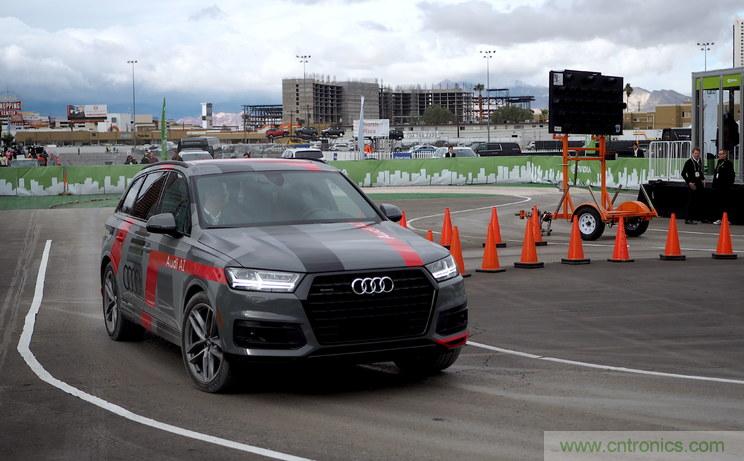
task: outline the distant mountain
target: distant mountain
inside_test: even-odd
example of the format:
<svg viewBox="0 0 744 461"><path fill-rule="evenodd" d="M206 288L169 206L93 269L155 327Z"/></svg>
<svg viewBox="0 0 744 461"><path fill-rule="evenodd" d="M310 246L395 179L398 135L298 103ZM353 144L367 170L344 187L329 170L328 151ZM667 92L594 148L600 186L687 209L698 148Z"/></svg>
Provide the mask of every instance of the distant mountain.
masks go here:
<svg viewBox="0 0 744 461"><path fill-rule="evenodd" d="M240 112L235 113L231 112L217 112L213 114L213 119L212 123L213 127L220 127L224 126L235 127L242 127L242 113ZM201 125L201 117L194 117L188 116L179 119L175 122L178 124L184 123L188 124Z"/></svg>
<svg viewBox="0 0 744 461"><path fill-rule="evenodd" d="M677 92L673 90L657 90L649 91L640 87L635 87L627 102L629 110L633 112L650 112L655 110L656 106L670 104L681 104L690 102L690 97Z"/></svg>

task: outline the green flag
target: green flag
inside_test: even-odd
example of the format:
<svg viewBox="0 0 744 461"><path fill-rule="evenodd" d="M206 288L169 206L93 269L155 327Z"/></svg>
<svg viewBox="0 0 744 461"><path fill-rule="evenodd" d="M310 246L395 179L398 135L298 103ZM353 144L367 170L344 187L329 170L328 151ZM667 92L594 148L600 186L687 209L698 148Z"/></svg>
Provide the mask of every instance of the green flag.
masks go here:
<svg viewBox="0 0 744 461"><path fill-rule="evenodd" d="M161 151L161 158L164 160L168 160L167 132L166 109L166 101L165 96L163 99L161 117L160 129Z"/></svg>

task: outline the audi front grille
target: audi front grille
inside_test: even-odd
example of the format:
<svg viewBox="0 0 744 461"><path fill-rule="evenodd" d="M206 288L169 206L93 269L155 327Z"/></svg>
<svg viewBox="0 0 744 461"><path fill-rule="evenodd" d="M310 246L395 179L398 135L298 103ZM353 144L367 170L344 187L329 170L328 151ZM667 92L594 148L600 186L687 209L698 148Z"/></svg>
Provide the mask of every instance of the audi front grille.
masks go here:
<svg viewBox="0 0 744 461"><path fill-rule="evenodd" d="M435 290L423 269L407 269L400 270L315 276L304 306L318 342L323 345L343 344L414 337L424 335L430 322ZM361 292L358 279L382 279L388 277L394 285L391 291L386 289L374 290L380 292L357 294L352 288L352 283L356 281L357 292Z"/></svg>

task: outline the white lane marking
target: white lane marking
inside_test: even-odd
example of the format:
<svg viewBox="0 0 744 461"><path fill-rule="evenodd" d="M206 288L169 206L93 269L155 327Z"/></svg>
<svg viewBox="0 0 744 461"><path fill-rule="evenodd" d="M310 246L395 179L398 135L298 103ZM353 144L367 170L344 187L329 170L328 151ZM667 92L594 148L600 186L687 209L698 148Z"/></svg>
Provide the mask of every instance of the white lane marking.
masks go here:
<svg viewBox="0 0 744 461"><path fill-rule="evenodd" d="M514 350L497 347L471 341L467 341L467 345L492 351L526 358L546 361L589 368L628 373L655 376L669 378L733 384L744 384L744 380L681 374L638 369L585 362L538 355Z"/></svg>
<svg viewBox="0 0 744 461"><path fill-rule="evenodd" d="M455 211L453 211L449 214L452 215L466 213L488 209L493 208L501 208L520 204L528 202L532 200L532 198L524 196L518 195L513 195L513 197L518 197L523 200L496 205L492 205L481 207ZM426 216L418 217L408 220L407 224L412 230L416 231L423 232L423 230L419 229L412 225L412 223L421 220L442 216L445 214L444 213L439 213Z"/></svg>
<svg viewBox="0 0 744 461"><path fill-rule="evenodd" d="M36 317L40 309L42 301L46 270L52 241L47 239L44 249L37 277L34 295L31 306L25 318L23 330L18 343L17 349L31 370L43 381L71 395L105 410L137 423L177 435L244 452L284 461L309 461L308 459L225 439L167 424L132 412L122 407L87 393L64 382L54 377L43 367L30 350L30 345L34 329Z"/></svg>

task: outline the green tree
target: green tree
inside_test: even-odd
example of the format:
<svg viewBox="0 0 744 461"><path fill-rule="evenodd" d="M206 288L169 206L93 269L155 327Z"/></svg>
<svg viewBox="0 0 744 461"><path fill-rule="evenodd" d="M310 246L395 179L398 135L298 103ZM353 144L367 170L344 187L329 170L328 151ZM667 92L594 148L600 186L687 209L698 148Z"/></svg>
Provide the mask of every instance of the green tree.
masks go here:
<svg viewBox="0 0 744 461"><path fill-rule="evenodd" d="M496 124L505 123L520 123L533 120L533 114L531 110L522 108L517 106L503 106L494 110L491 115L491 122Z"/></svg>
<svg viewBox="0 0 744 461"><path fill-rule="evenodd" d="M446 124L455 120L455 115L444 107L440 105L431 105L424 111L423 118L424 123L430 125L439 125Z"/></svg>

